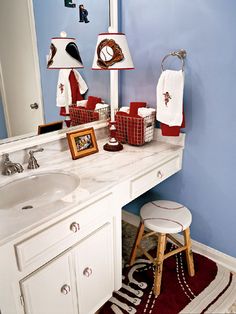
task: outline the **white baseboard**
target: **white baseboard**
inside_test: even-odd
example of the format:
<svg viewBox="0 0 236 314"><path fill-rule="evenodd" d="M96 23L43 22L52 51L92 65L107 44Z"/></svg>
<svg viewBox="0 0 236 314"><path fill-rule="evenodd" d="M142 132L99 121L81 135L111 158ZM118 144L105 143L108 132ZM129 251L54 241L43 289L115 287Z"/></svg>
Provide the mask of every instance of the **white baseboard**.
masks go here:
<svg viewBox="0 0 236 314"><path fill-rule="evenodd" d="M192 240L192 250L195 252L207 257L212 260L236 273L236 258L233 257L223 253L219 251L194 240ZM124 210L122 210L122 220L128 223L137 227L139 226L140 220L139 216L136 215L131 213ZM176 239L180 241L183 239L183 235L177 234L179 235L175 235Z"/></svg>

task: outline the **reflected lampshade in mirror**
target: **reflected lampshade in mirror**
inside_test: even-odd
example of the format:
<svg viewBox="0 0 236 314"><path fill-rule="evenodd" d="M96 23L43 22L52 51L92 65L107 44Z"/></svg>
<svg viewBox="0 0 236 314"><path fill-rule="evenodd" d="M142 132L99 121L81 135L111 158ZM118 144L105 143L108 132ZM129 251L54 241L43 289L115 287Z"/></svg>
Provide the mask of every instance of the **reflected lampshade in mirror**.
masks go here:
<svg viewBox="0 0 236 314"><path fill-rule="evenodd" d="M48 59L47 69L64 69L83 68L83 65L79 50L76 44L76 39L74 38L62 37L55 37L51 39L50 52ZM61 34L64 35L64 33Z"/></svg>
<svg viewBox="0 0 236 314"><path fill-rule="evenodd" d="M61 32L61 37L55 37L51 39L50 52L47 65L47 69L60 69L59 74L57 88L56 106L60 108L60 115L64 117L66 126L70 128L71 120L69 110L70 106L74 105L79 100L84 99L83 94L85 94L88 88L86 83L81 76L75 69L84 67L82 61L76 42L75 38L69 38L65 32Z"/></svg>

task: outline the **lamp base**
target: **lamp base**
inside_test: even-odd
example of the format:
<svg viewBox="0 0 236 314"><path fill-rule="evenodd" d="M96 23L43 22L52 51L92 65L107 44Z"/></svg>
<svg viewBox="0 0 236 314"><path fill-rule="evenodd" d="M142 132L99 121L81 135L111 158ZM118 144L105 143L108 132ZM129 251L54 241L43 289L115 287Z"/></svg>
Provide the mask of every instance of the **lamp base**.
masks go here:
<svg viewBox="0 0 236 314"><path fill-rule="evenodd" d="M120 143L116 141L115 143L111 143L111 142L106 143L103 147L104 150L109 151L113 151L111 152L118 151L119 151L123 149L123 145Z"/></svg>
<svg viewBox="0 0 236 314"><path fill-rule="evenodd" d="M104 150L109 151L116 152L114 151L119 151L123 149L123 145L117 141L116 136L116 125L115 127L116 122L114 121L110 121L110 129L109 127L110 135L109 142L104 145L103 148Z"/></svg>

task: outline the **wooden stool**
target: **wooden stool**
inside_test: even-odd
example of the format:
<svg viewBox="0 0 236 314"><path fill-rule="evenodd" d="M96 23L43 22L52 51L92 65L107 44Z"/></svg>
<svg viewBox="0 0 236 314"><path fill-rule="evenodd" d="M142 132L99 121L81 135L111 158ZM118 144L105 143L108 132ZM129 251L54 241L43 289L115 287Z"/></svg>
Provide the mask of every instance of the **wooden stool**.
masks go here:
<svg viewBox="0 0 236 314"><path fill-rule="evenodd" d="M195 276L193 257L191 249L190 226L192 220L192 216L189 210L184 206L175 202L162 200L146 203L141 209L140 214L141 220L134 245L131 253L130 262L132 266L136 258L137 249L140 249L144 255L156 265L155 277L154 282L154 287L153 291L155 295L160 295L163 264L163 260L175 254L185 250L189 276ZM154 235L158 236L157 253L156 258L153 258L140 244L141 240ZM166 247L167 237L179 247L170 252L164 253ZM184 246L171 235L183 231L184 237ZM152 231L151 232L145 233L144 231L145 227Z"/></svg>

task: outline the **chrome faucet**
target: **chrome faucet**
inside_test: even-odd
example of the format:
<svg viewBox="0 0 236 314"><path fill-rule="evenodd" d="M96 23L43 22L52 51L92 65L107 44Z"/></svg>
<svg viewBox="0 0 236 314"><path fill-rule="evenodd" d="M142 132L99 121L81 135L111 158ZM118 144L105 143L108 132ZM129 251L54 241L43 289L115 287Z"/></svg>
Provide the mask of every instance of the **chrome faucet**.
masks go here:
<svg viewBox="0 0 236 314"><path fill-rule="evenodd" d="M15 173L20 173L24 170L21 164L19 163L13 163L9 158L9 154L3 154L3 162L2 175L11 175Z"/></svg>
<svg viewBox="0 0 236 314"><path fill-rule="evenodd" d="M44 149L42 148L40 148L36 150L30 150L29 153L30 156L28 162L28 169L36 169L40 167L35 157L34 158L34 153L38 152L42 152Z"/></svg>

